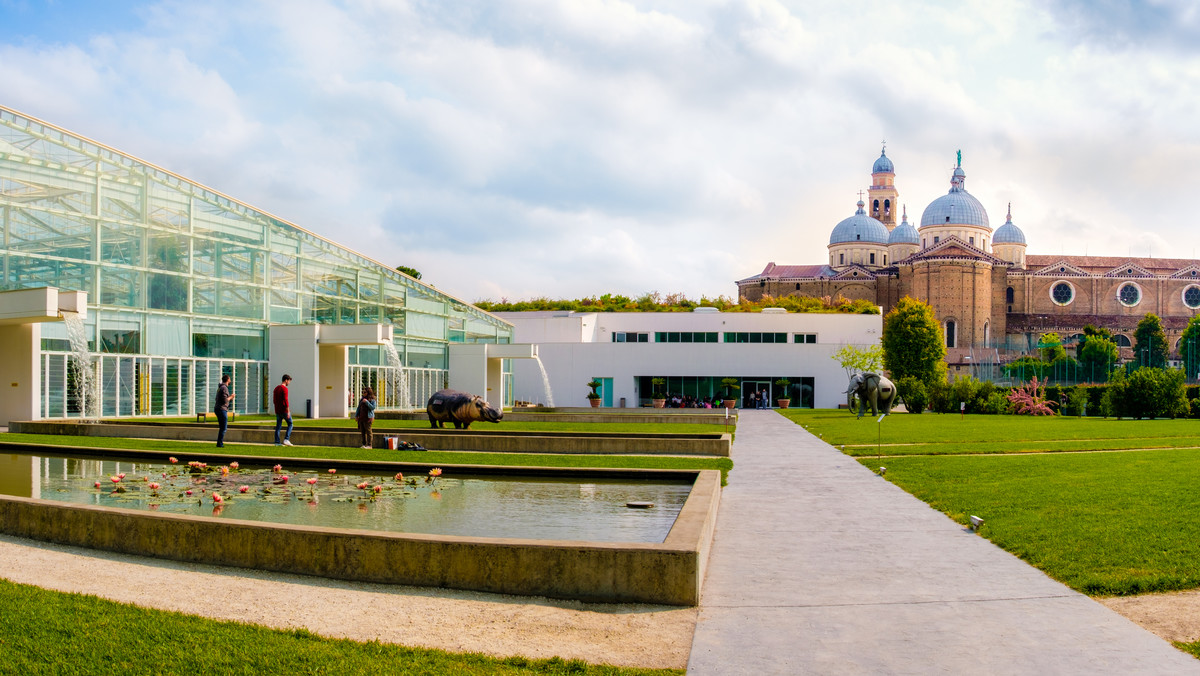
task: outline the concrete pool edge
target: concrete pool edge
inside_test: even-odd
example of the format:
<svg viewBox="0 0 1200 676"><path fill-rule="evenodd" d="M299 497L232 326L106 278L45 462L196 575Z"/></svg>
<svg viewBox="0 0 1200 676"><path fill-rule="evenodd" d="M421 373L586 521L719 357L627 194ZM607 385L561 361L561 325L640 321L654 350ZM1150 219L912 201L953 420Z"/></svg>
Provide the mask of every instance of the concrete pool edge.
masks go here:
<svg viewBox="0 0 1200 676"><path fill-rule="evenodd" d="M82 547L189 562L234 566L358 581L451 588L598 602L630 602L687 606L698 605L720 497L719 470L654 470L650 472L694 477L691 492L663 543L628 543L465 537L308 527L75 504L12 496L0 496L0 531L10 535ZM592 477L596 473L559 470L556 475ZM644 478L646 471L606 470ZM249 463L262 462L262 457L224 458ZM375 463L384 472L399 463ZM84 454L96 449L78 449Z"/></svg>

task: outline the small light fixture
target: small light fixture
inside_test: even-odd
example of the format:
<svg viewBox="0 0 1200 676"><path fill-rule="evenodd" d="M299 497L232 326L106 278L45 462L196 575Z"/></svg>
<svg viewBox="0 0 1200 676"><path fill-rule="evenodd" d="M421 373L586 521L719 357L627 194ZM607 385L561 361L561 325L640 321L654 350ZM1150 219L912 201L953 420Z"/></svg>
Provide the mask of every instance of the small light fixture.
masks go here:
<svg viewBox="0 0 1200 676"><path fill-rule="evenodd" d="M886 474L887 468L882 466L878 468L878 475L883 476Z"/></svg>
<svg viewBox="0 0 1200 676"><path fill-rule="evenodd" d="M982 524L984 523L984 519L973 515L969 517L971 524L971 530L975 531L977 532Z"/></svg>

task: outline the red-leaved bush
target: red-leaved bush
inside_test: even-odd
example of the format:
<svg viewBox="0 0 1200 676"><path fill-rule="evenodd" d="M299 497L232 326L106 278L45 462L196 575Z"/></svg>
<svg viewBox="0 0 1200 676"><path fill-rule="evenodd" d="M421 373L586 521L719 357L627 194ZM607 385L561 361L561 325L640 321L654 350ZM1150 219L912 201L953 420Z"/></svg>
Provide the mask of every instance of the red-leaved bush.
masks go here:
<svg viewBox="0 0 1200 676"><path fill-rule="evenodd" d="M1036 375L1028 384L1022 385L1013 389L1007 397L1014 414L1025 415L1055 415L1045 397L1045 386L1043 382L1040 386Z"/></svg>

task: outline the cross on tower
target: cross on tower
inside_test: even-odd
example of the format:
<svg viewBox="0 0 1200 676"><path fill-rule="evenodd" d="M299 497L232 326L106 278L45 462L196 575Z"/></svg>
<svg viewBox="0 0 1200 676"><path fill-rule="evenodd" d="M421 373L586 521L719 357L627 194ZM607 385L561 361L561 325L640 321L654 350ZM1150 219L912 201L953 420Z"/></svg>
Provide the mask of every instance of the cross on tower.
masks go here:
<svg viewBox="0 0 1200 676"><path fill-rule="evenodd" d="M863 192L861 189L858 193L858 195L861 202L863 197Z"/></svg>

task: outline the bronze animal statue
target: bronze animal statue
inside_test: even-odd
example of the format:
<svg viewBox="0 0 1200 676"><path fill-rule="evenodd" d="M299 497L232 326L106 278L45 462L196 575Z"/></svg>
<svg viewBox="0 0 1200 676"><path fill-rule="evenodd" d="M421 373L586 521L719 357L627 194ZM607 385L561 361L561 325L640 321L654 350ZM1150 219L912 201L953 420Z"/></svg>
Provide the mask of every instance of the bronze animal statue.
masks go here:
<svg viewBox="0 0 1200 676"><path fill-rule="evenodd" d="M862 373L852 376L847 392L848 404L853 412L854 399L857 395L860 404L857 417L861 418L865 413L869 404L873 417L879 413L888 414L897 397L897 391L893 383L887 377L873 373Z"/></svg>
<svg viewBox="0 0 1200 676"><path fill-rule="evenodd" d="M436 391L429 399L426 410L432 428L442 428L444 422L453 422L455 429L469 429L472 422L481 420L497 424L503 417L502 410L495 408L481 396L449 389Z"/></svg>

